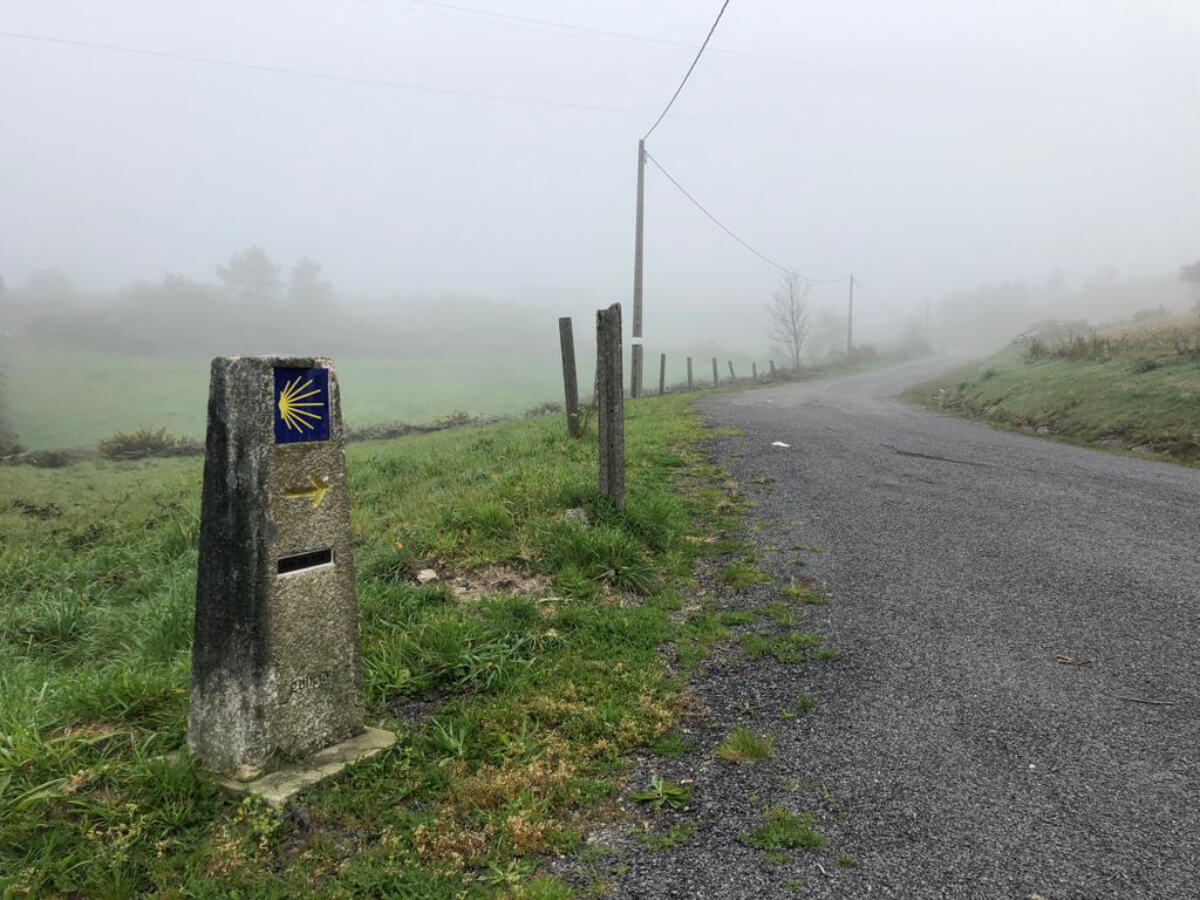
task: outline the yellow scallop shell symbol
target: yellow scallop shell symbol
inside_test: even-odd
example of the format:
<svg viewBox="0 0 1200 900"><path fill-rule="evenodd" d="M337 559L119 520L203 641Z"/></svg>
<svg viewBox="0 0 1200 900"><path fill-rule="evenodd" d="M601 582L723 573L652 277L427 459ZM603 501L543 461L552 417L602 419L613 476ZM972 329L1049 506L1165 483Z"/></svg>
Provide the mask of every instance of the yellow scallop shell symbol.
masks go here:
<svg viewBox="0 0 1200 900"><path fill-rule="evenodd" d="M295 379L285 384L279 395L278 406L280 417L290 430L302 431L306 430L314 430L316 424L321 421L321 414L312 410L325 406L323 402L309 399L320 394L320 390L315 388L309 391L314 382L311 378L301 384L302 376L297 376Z"/></svg>

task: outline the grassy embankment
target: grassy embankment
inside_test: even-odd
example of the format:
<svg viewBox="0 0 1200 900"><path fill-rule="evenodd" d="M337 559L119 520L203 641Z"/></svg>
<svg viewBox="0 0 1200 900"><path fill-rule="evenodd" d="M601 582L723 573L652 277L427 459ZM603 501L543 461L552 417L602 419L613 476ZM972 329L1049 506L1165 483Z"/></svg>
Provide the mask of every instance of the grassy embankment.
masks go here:
<svg viewBox="0 0 1200 900"><path fill-rule="evenodd" d="M980 419L994 425L1105 447L1132 450L1200 466L1200 318L1190 317L1169 324L1087 335L1050 343L1030 341L1024 347L1014 346L982 362L955 371L909 390L905 395L932 408Z"/></svg>
<svg viewBox="0 0 1200 900"><path fill-rule="evenodd" d="M0 892L20 896L275 896L381 894L418 897L484 896L500 889L531 897L570 897L567 885L536 873L539 858L576 847L586 821L620 818L621 775L631 750L674 752L685 674L724 633L717 616L690 603L696 557L730 550L730 542L705 540L734 526L740 504L696 442L706 434L684 396L637 401L628 406L629 503L623 515L609 509L595 487L595 439L567 440L559 416L353 446L348 452L369 724L396 730L396 747L307 792L282 816L256 801L231 798L197 776L191 760L167 758L184 743L201 461L85 462L64 470L6 469L0 482ZM442 572L442 581L419 587L411 575L428 564ZM591 513L590 527L564 520L564 510L582 506ZM674 645L675 670L660 651Z"/></svg>

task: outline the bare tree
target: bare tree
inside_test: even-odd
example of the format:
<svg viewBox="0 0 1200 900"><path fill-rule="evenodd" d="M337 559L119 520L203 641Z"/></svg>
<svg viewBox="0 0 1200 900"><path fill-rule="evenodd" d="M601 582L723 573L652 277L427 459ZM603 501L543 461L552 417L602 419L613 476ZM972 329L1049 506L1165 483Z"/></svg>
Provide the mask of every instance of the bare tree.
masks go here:
<svg viewBox="0 0 1200 900"><path fill-rule="evenodd" d="M782 347L784 351L791 359L793 368L799 368L801 350L808 332L807 297L810 287L796 272L788 270L780 275L780 283L767 307L770 320L769 338Z"/></svg>

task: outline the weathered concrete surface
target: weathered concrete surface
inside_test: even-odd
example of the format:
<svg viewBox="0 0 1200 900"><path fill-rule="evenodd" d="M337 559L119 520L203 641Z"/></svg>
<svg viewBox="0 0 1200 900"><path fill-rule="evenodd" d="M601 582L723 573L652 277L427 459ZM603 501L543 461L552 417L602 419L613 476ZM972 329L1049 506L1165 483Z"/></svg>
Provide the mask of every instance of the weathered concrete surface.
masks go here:
<svg viewBox="0 0 1200 900"><path fill-rule="evenodd" d="M257 795L276 808L281 807L298 792L336 774L355 762L371 757L394 744L396 737L393 732L368 727L361 733L347 740L319 751L300 765L287 767L250 781L241 781L231 778L216 778L218 783L232 791Z"/></svg>
<svg viewBox="0 0 1200 900"><path fill-rule="evenodd" d="M188 744L207 769L249 779L285 759L296 759L360 733L364 713L358 643L358 618L349 527L349 496L346 482L338 382L329 360L308 358L238 357L215 359L212 365L203 491ZM328 370L328 394L310 399L327 405L316 411L328 417L329 439L281 444L275 441L276 367ZM329 563L280 574L279 559L315 551L329 551Z"/></svg>
<svg viewBox="0 0 1200 900"><path fill-rule="evenodd" d="M607 309L597 311L597 392L599 467L599 488L619 510L624 505L625 479L622 348L621 312L620 303L615 303Z"/></svg>

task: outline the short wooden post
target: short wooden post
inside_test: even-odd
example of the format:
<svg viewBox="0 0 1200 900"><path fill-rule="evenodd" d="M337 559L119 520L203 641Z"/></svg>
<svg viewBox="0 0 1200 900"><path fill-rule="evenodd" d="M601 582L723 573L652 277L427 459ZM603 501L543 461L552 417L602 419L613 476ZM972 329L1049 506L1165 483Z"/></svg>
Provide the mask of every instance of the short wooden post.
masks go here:
<svg viewBox="0 0 1200 900"><path fill-rule="evenodd" d="M663 395L665 392L665 379L666 357L666 353L661 353L660 358L659 396Z"/></svg>
<svg viewBox="0 0 1200 900"><path fill-rule="evenodd" d="M624 393L623 380L621 310L620 303L615 303L606 310L597 310L597 398L599 453L599 488L617 509L623 508L625 472L623 410Z"/></svg>
<svg viewBox="0 0 1200 900"><path fill-rule="evenodd" d="M718 362L715 356L712 360L713 384L714 388L719 387L718 368Z"/></svg>
<svg viewBox="0 0 1200 900"><path fill-rule="evenodd" d="M693 388L693 359L689 355L687 358L687 385L690 392Z"/></svg>
<svg viewBox="0 0 1200 900"><path fill-rule="evenodd" d="M770 378L774 381L776 378L776 370L775 365L773 359L770 362Z"/></svg>
<svg viewBox="0 0 1200 900"><path fill-rule="evenodd" d="M631 398L636 398L642 396L642 372L643 346L639 343L632 344L631 361L631 383L630 394Z"/></svg>
<svg viewBox="0 0 1200 900"><path fill-rule="evenodd" d="M734 367L732 361L726 361L729 369L731 383L736 382L736 377Z"/></svg>
<svg viewBox="0 0 1200 900"><path fill-rule="evenodd" d="M577 376L573 339L572 317L559 317L560 341L564 386L565 410L569 437L579 437L581 433L579 411Z"/></svg>
<svg viewBox="0 0 1200 900"><path fill-rule="evenodd" d="M757 382L757 371L756 362L752 362L752 379Z"/></svg>

